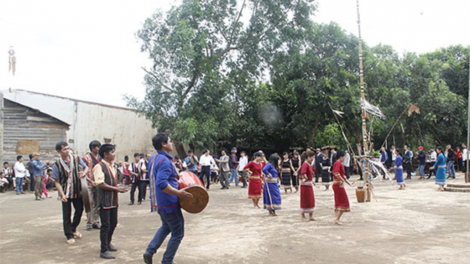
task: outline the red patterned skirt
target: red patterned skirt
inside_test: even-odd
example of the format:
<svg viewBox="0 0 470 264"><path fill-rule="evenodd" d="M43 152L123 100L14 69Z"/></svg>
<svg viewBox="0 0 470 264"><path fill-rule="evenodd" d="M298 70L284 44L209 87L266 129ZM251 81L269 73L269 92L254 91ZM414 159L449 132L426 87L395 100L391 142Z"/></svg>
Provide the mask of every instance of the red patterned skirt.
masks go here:
<svg viewBox="0 0 470 264"><path fill-rule="evenodd" d="M248 197L250 199L261 199L262 197L262 188L261 177L259 176L253 176L249 178Z"/></svg>
<svg viewBox="0 0 470 264"><path fill-rule="evenodd" d="M347 194L344 187L340 187L340 185L336 184L334 184L333 187L335 202L335 211L346 212L350 212L350 208L349 201Z"/></svg>
<svg viewBox="0 0 470 264"><path fill-rule="evenodd" d="M300 190L300 204L301 212L304 213L310 213L314 212L315 208L315 200L312 182L308 182L306 183L301 183Z"/></svg>

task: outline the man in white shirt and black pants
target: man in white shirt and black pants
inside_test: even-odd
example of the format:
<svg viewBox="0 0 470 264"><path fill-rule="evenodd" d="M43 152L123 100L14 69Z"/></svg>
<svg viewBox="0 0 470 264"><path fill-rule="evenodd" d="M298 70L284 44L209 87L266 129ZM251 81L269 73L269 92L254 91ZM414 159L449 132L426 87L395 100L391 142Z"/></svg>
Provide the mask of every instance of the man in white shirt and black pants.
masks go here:
<svg viewBox="0 0 470 264"><path fill-rule="evenodd" d="M345 176L346 176L348 180L350 177L349 172L350 174L350 155L348 151L346 149L345 154L346 154L345 157L345 161L344 159L343 164L345 171Z"/></svg>
<svg viewBox="0 0 470 264"><path fill-rule="evenodd" d="M465 143L462 143L462 157L463 163L462 172L466 173L467 159L468 152L467 147Z"/></svg>
<svg viewBox="0 0 470 264"><path fill-rule="evenodd" d="M207 191L209 189L211 176L211 169L210 171L211 164L215 164L215 162L211 155L210 156L210 151L206 149L203 153L199 160L199 164L201 165L201 170L200 179L204 185L204 176L206 175L207 180L206 187Z"/></svg>
<svg viewBox="0 0 470 264"><path fill-rule="evenodd" d="M435 148L430 148L430 151L431 155L430 153L429 167L433 167L437 160L437 154L435 150L433 149ZM434 176L436 174L436 170L429 170L429 174L427 178L427 179L431 179L430 178L434 172Z"/></svg>

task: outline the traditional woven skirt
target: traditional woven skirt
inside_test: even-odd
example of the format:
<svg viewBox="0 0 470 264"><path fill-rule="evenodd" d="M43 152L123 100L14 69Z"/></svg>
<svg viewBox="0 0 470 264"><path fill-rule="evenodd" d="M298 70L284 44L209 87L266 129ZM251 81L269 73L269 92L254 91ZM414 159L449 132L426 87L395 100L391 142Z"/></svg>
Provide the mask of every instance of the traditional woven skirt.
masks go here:
<svg viewBox="0 0 470 264"><path fill-rule="evenodd" d="M437 168L435 181L436 185L446 185L446 171L445 164L444 166L440 166Z"/></svg>
<svg viewBox="0 0 470 264"><path fill-rule="evenodd" d="M321 173L322 179L322 183L326 183L329 184L330 182L330 174L328 170L322 170Z"/></svg>
<svg viewBox="0 0 470 264"><path fill-rule="evenodd" d="M281 208L281 197L279 188L277 182L277 178L273 178L270 180L265 182L263 192L263 197L264 209L271 210L280 210Z"/></svg>
<svg viewBox="0 0 470 264"><path fill-rule="evenodd" d="M251 176L249 180L248 194L248 198L251 199L261 199L262 197L262 190L261 177L259 176Z"/></svg>
<svg viewBox="0 0 470 264"><path fill-rule="evenodd" d="M293 172L292 174L292 186L297 188L299 185L299 178L298 176L294 176Z"/></svg>
<svg viewBox="0 0 470 264"><path fill-rule="evenodd" d="M399 169L395 169L395 174L396 180L398 185L403 186L401 185L405 185L404 177L403 172L403 168L397 168Z"/></svg>
<svg viewBox="0 0 470 264"><path fill-rule="evenodd" d="M282 171L281 174L281 183L283 187L287 187L290 188L291 186L291 174L290 169L287 173L287 171Z"/></svg>
<svg viewBox="0 0 470 264"><path fill-rule="evenodd" d="M315 211L315 200L313 188L313 183L310 181L305 182L301 183L300 190L300 204L301 212L304 213L311 213Z"/></svg>
<svg viewBox="0 0 470 264"><path fill-rule="evenodd" d="M340 187L340 185L336 184L334 184L332 188L333 188L335 201L335 212L350 212L350 208L349 201L347 194L344 187Z"/></svg>

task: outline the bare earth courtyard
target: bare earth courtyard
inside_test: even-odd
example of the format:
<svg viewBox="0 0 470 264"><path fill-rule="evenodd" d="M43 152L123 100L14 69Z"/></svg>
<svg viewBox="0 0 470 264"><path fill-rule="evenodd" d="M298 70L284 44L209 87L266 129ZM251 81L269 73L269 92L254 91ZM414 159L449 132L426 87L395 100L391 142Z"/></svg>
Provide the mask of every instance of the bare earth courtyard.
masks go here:
<svg viewBox="0 0 470 264"><path fill-rule="evenodd" d="M318 221L305 223L300 221L298 194L282 195L283 208L276 217L269 217L266 210L252 208L252 202L247 199L247 190L233 187L229 190L219 190L220 186L211 185L209 206L201 213L194 215L184 213L186 221L185 237L175 258L175 263L270 263L274 264L295 263L411 263L470 263L469 253L470 231L470 193L437 192L433 179L420 181L415 178L408 182L407 190L399 191L393 181L375 181L376 201L360 204L356 201L354 188L347 188L352 212L344 214L345 227L333 225L334 203L332 190L326 192L321 188L315 188L316 204L317 209L314 215ZM11 192L0 194L0 264L21 263L143 263L141 256L160 224L158 213L150 213L148 199L141 205L127 206L129 194L120 194L119 223L112 242L119 250L114 261L99 259L99 230L86 231L84 216L78 230L84 235L73 247L66 244L62 229L61 208L56 192L51 192L55 198L36 203L32 194L18 196ZM159 263L166 246L166 241L154 257L154 263ZM457 179L449 182L463 183L463 175L459 173Z"/></svg>

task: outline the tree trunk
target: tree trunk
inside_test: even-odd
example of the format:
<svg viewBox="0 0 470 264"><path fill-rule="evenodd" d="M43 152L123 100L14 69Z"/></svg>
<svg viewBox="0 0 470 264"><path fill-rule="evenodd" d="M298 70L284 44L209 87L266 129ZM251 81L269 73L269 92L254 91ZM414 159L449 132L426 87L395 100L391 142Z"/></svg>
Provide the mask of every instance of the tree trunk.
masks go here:
<svg viewBox="0 0 470 264"><path fill-rule="evenodd" d="M312 131L312 134L311 132L308 142L309 140L309 144L311 144L312 143L314 138L316 135L320 121L320 115L317 115L315 125Z"/></svg>
<svg viewBox="0 0 470 264"><path fill-rule="evenodd" d="M186 156L186 152L184 148L183 144L178 144L180 143L176 141L172 142L174 143L175 149L181 159L185 158Z"/></svg>

